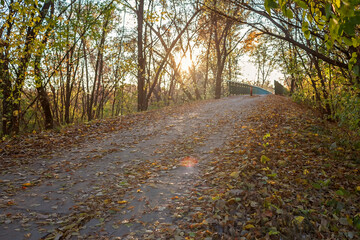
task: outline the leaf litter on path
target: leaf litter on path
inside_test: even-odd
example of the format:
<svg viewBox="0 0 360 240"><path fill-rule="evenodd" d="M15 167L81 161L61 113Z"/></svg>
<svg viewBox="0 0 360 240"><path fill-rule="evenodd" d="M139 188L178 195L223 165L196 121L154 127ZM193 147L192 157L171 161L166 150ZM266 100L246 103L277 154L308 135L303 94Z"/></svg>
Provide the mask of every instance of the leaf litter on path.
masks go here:
<svg viewBox="0 0 360 240"><path fill-rule="evenodd" d="M359 166L359 152L350 146L345 146L332 150L331 145L338 135L332 132L338 131L336 126L326 124L309 110L294 103L285 97L269 96L248 114L245 125L243 122L235 124L233 136L223 146L215 151L216 156L205 166L201 178L205 187L198 190L183 204L191 206L189 212L196 212L184 221L183 229L192 229L192 235L186 237L197 239L262 239L355 239L359 237L360 225L360 195L357 189L360 183ZM197 207L203 210L199 212L194 211Z"/></svg>
<svg viewBox="0 0 360 240"><path fill-rule="evenodd" d="M52 167L42 173L42 177L31 179L25 174L20 178L17 186L2 178L1 185L6 187L6 194L2 194L2 208L5 214L0 214L1 227L15 227L24 236L35 238L39 236L49 239L73 238L82 239L113 239L118 237L128 239L255 239L336 238L356 239L359 235L360 220L359 205L360 201L357 152L350 148L334 143L335 138L326 125L308 110L283 97L269 96L265 97L238 97L198 103L173 110L168 114L152 113L142 115L136 125L129 120L129 128L118 129L128 140L111 141L101 147L98 140L87 143L89 151L80 150L69 152L70 160L54 162ZM30 214L18 210L17 196L25 193L54 204L55 208L43 213L37 213L34 207L25 207ZM71 191L76 204L62 213L53 212L64 210L63 205L52 199L53 192L44 196L41 187L60 186L59 197ZM21 227L15 226L20 218L27 219ZM33 230L32 223L39 228L40 235ZM109 130L107 136L120 137ZM84 178L83 174L90 174L94 179ZM80 186L93 186L88 191ZM7 169L11 170L11 165L6 165ZM27 170L32 171L30 163ZM94 133L87 131L85 135Z"/></svg>

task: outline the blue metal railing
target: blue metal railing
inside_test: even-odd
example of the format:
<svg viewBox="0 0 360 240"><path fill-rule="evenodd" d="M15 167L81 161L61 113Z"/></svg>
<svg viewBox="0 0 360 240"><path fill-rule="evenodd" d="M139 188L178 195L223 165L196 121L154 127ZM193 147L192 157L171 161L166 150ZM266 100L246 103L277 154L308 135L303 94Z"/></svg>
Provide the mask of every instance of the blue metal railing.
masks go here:
<svg viewBox="0 0 360 240"><path fill-rule="evenodd" d="M230 95L250 95L251 87L252 89L252 94L257 95L261 95L272 94L271 92L262 88L243 83L228 81L228 86Z"/></svg>

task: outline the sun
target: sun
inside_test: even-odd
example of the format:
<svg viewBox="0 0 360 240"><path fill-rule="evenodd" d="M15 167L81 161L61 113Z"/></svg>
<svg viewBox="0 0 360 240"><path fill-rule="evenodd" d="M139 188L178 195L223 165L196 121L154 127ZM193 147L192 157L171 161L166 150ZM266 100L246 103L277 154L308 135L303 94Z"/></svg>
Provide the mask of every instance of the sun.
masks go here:
<svg viewBox="0 0 360 240"><path fill-rule="evenodd" d="M193 61L191 59L189 55L187 55L182 59L181 64L181 69L184 71L188 71L191 66L193 65Z"/></svg>
<svg viewBox="0 0 360 240"><path fill-rule="evenodd" d="M187 55L180 57L182 56L177 56L176 58L176 62L179 63L180 63L180 67L181 71L185 71L184 72L188 71L191 66L192 68L193 62L188 54L185 54Z"/></svg>

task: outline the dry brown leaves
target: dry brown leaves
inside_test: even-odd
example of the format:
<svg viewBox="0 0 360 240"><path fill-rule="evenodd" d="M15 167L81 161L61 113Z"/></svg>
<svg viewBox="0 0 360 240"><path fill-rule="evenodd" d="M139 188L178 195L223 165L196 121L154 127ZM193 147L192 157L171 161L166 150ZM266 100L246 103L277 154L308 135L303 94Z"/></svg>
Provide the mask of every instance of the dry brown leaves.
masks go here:
<svg viewBox="0 0 360 240"><path fill-rule="evenodd" d="M350 146L342 146L339 141L343 136L338 136L334 132L342 132L333 125L325 123L310 110L293 103L289 98L274 96L269 96L266 101L259 105L250 115L246 124L239 123L235 126L234 135L227 145L217 151L217 158L212 161L203 177L204 182L210 187L196 192L198 199L191 198L192 210L201 207L202 211L196 213L185 227L191 231L188 237L222 239L358 239L360 230L360 194L359 153Z"/></svg>

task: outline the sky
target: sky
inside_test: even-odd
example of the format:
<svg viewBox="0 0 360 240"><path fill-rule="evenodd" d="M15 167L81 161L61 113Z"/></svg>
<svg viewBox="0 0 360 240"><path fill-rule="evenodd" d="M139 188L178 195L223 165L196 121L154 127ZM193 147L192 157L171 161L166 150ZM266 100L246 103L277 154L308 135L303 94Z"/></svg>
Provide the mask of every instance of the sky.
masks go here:
<svg viewBox="0 0 360 240"><path fill-rule="evenodd" d="M239 66L241 70L240 70L242 75L239 77L239 81L244 80L256 81L257 77L257 68L254 63L251 62L251 58L247 55L244 55L239 58ZM281 83L283 83L283 75L279 69L275 68L270 75L269 78L271 85L273 85L273 81L275 80Z"/></svg>

